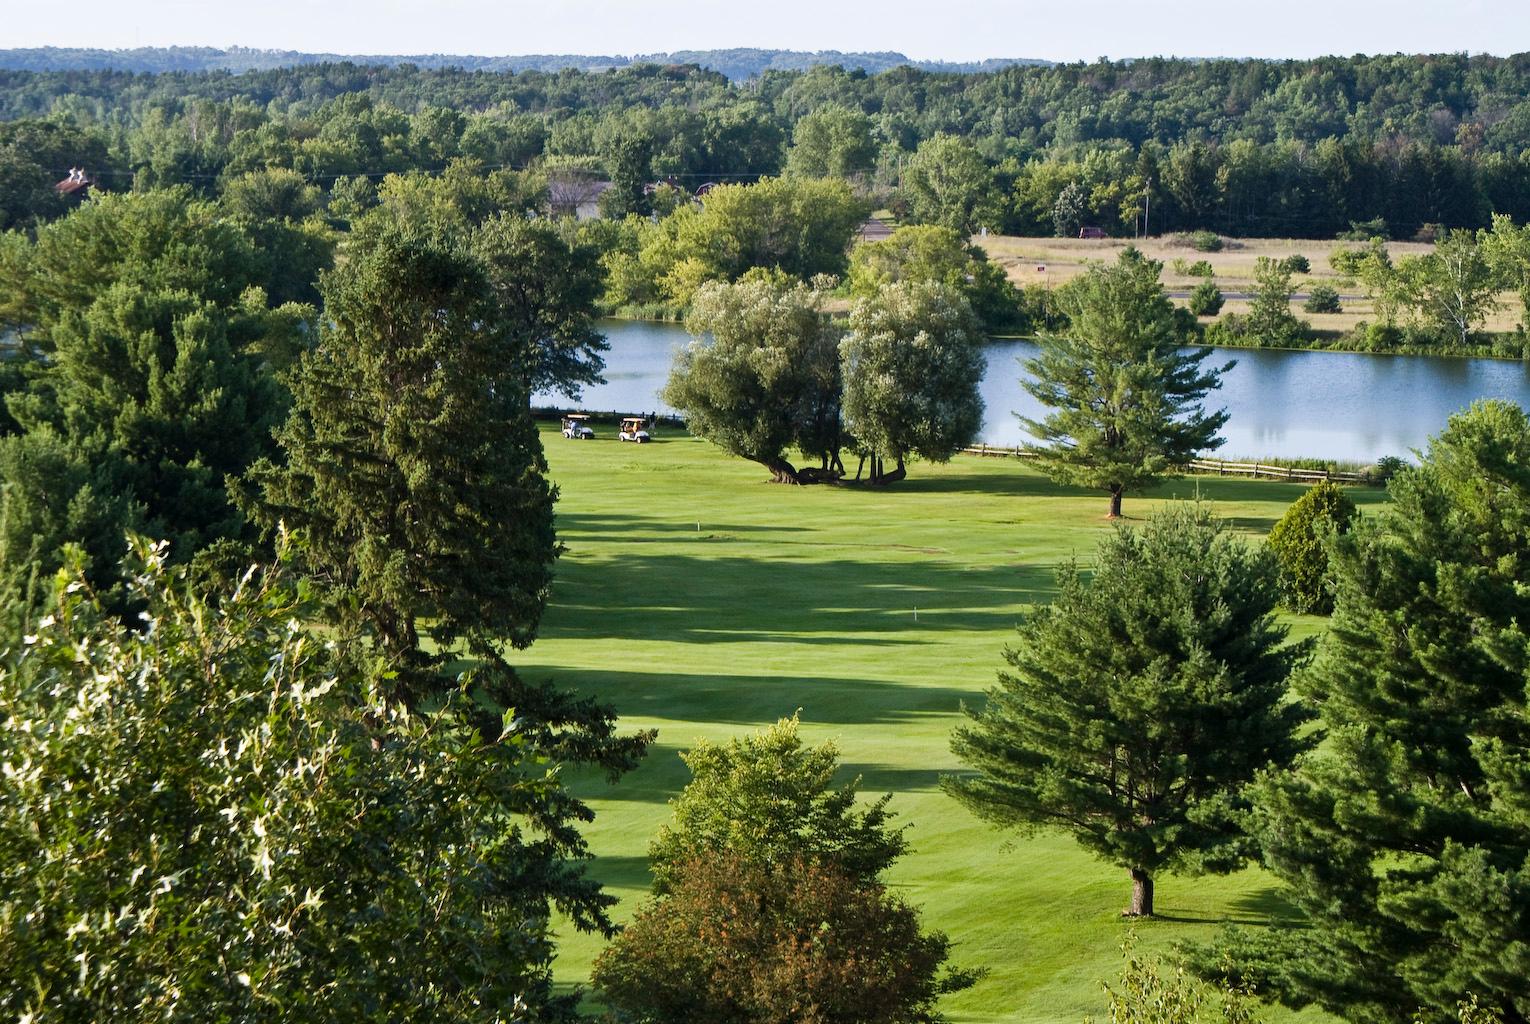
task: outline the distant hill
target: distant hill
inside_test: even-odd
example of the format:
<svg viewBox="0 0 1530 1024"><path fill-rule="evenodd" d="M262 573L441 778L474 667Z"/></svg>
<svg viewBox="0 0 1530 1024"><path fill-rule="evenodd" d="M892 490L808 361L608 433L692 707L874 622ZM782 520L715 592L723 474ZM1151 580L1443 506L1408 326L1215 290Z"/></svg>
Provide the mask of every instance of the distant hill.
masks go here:
<svg viewBox="0 0 1530 1024"><path fill-rule="evenodd" d="M398 55L349 55L235 47L224 49L205 47L145 47L117 50L48 47L24 49L0 49L0 69L35 71L108 70L144 72L250 71L310 64L346 62L370 65L412 64L424 68L456 68L496 72L577 70L598 71L640 63L696 64L740 81L770 70L803 70L815 65L834 65L875 74L902 65L933 71L969 73L994 70L1014 64L1048 65L1053 62L1024 58L997 58L974 62L915 61L898 52L797 51L747 48L715 50L695 50L627 56L593 55L543 55L487 56L436 54Z"/></svg>

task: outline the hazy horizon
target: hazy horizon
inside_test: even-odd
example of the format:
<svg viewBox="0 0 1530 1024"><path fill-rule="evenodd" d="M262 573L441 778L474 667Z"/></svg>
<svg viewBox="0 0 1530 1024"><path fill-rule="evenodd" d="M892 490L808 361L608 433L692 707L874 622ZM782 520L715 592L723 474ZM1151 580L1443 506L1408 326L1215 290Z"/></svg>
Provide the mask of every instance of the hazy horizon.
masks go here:
<svg viewBox="0 0 1530 1024"><path fill-rule="evenodd" d="M628 55L737 48L898 52L920 61L974 61L989 58L1033 58L1062 61L1158 56L1292 58L1365 53L1507 53L1530 49L1530 5L1499 0L1474 0L1448 5L1418 0L1331 2L1295 0L1252 17L1223 2L1184 0L1171 7L1127 0L1079 0L1063 7L1032 1L949 0L938 5L892 0L827 5L796 0L749 6L702 0L673 0L659 9L622 0L553 0L537 4L478 0L336 0L312 6L307 0L271 0L259 5L213 5L191 0L144 0L134 6L103 0L76 0L63 21L43 5L31 4L12 11L0 48L67 47L114 49L179 46L244 47L351 55L442 54L501 56L533 54Z"/></svg>

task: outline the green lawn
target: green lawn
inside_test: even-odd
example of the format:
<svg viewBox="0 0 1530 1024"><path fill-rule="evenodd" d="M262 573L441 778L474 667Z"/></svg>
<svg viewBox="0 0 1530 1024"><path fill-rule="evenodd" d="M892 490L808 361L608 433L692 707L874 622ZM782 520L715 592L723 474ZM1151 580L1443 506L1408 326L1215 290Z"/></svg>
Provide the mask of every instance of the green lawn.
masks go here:
<svg viewBox="0 0 1530 1024"><path fill-rule="evenodd" d="M900 821L910 823L912 852L889 873L895 888L956 942L956 961L991 972L976 987L947 1000L952 1021L1074 1021L1103 1010L1099 981L1117 974L1128 883L1125 872L1091 859L1060 835L1022 839L991 830L938 791L938 776L957 767L946 746L961 702L982 699L1021 608L1050 594L1054 564L1075 554L1087 560L1104 528L1105 495L1056 487L1014 460L960 457L947 466L912 465L909 480L885 490L771 485L762 470L669 429L645 447L603 439L574 443L544 432L553 477L560 487L559 533L567 547L538 642L513 658L525 674L597 695L617 707L627 728L658 728L658 739L644 765L613 787L597 779L574 779L599 816L587 832L598 859L592 869L622 900L618 917L630 916L647 888L646 846L687 773L676 755L702 737L719 739L756 728L800 708L805 739L837 741L848 773L862 774L866 793L892 792ZM1284 911L1259 873L1226 878L1162 878L1158 887L1159 920L1137 926L1140 943L1154 948L1208 936L1224 922L1263 924ZM1193 477L1171 482L1147 498L1127 500L1127 515L1142 515L1157 501L1200 493L1240 527L1262 535L1302 489L1278 483ZM562 929L559 983L583 984L602 941ZM1297 620L1298 634L1320 630L1321 620ZM1380 491L1357 491L1361 504L1381 501ZM1270 1020L1319 1019L1273 1012Z"/></svg>

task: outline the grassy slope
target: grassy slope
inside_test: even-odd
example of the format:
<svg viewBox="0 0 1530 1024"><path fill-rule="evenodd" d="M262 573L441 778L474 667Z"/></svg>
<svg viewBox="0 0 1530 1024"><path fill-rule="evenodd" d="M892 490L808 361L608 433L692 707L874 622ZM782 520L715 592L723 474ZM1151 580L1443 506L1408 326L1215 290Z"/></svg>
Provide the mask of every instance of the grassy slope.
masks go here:
<svg viewBox="0 0 1530 1024"><path fill-rule="evenodd" d="M910 479L888 490L773 487L757 466L723 457L708 445L670 433L649 446L567 440L545 433L553 475L561 488L559 531L568 547L538 643L514 658L528 676L551 679L614 703L628 728L655 727L659 738L644 766L613 788L594 778L575 782L599 813L588 834L599 859L592 870L622 898L619 917L630 915L647 884L645 846L687 775L676 755L702 737L721 739L801 710L807 740L835 739L848 772L862 774L867 793L892 792L901 821L912 823L912 853L892 869L890 881L938 927L956 939L958 962L992 971L977 987L947 1000L954 1021L1071 1021L1102 1010L1098 981L1117 973L1127 881L1123 871L1094 861L1060 835L1022 839L995 833L937 790L938 776L956 767L946 745L962 700L976 700L992 681L1019 609L1049 594L1053 565L1075 554L1087 559L1104 527L1105 496L1055 487L1013 460L961 457L948 466L913 465ZM1260 923L1281 911L1258 873L1225 878L1160 880L1160 920L1138 927L1141 942L1154 947L1207 936L1223 921ZM1147 499L1127 500L1127 515L1142 515L1158 500L1200 492L1242 528L1263 533L1301 490L1295 485L1202 478L1171 482ZM601 941L565 930L558 970L562 984L583 983ZM1294 624L1300 634L1320 627L1307 619ZM1379 501L1380 493L1360 491L1359 501Z"/></svg>

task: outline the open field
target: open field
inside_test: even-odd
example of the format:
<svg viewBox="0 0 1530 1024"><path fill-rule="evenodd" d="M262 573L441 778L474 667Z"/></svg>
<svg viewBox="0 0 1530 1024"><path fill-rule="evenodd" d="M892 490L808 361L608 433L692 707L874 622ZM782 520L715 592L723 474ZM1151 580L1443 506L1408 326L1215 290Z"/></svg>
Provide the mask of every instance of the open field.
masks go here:
<svg viewBox="0 0 1530 1024"><path fill-rule="evenodd" d="M1303 295L1311 283L1327 283L1344 295L1360 297L1343 301L1343 312L1336 314L1306 314L1298 301L1292 304L1293 311L1321 331L1348 331L1361 321L1375 322L1375 313L1361 285L1339 276L1329 265L1329 255L1337 248L1358 248L1360 243L1293 239L1226 239L1223 251L1205 254L1165 237L1138 240L1122 239L1091 240L990 235L972 240L985 249L991 259L1000 264L1017 285L1059 286L1079 274L1088 261L1113 260L1126 245L1135 245L1152 258L1164 262L1163 283L1170 292L1187 292L1205 279L1173 272L1175 258L1191 264L1204 259L1211 263L1216 283L1224 293L1243 293L1252 289L1254 265L1259 256L1280 259L1297 253L1307 257L1312 273L1292 276L1297 292ZM1497 312L1488 318L1484 329L1490 332L1513 331L1519 319L1517 298L1505 292ZM1393 259L1432 252L1432 245L1408 242L1389 242L1387 247ZM1249 302L1230 298L1222 312L1247 313Z"/></svg>
<svg viewBox="0 0 1530 1024"><path fill-rule="evenodd" d="M628 728L655 727L659 738L644 766L613 788L594 778L575 781L599 813L588 834L599 857L593 869L623 900L618 916L629 917L647 888L646 846L687 775L676 754L703 737L717 739L752 730L801 708L805 739L837 741L848 773L862 774L866 793L892 792L900 821L911 824L911 853L889 874L898 891L957 941L956 961L992 971L977 987L947 1000L953 1022L1071 1022L1104 1010L1098 981L1118 973L1126 872L1093 860L1056 834L1021 840L994 832L938 791L938 777L957 767L946 746L962 700L975 701L992 681L1019 610L1051 593L1053 566L1074 554L1087 559L1105 525L1105 495L1054 486L1015 459L960 457L946 467L912 464L908 481L885 490L770 486L759 466L732 459L670 427L648 446L564 439L544 428L553 477L560 487L559 531L567 547L538 643L512 657L525 673L598 695L616 706ZM1162 919L1136 926L1142 944L1156 948L1210 936L1224 922L1265 923L1286 913L1259 872L1226 878L1162 878L1157 889ZM1200 492L1241 529L1262 535L1302 489L1299 485L1214 478L1171 481L1148 499L1127 499L1127 515L1140 516L1162 499ZM583 984L601 940L563 929L560 984ZM1322 1015L1274 1012L1270 1021L1320 1020ZM1382 491L1355 489L1357 503L1375 505ZM1298 635L1321 630L1320 619L1295 620Z"/></svg>

